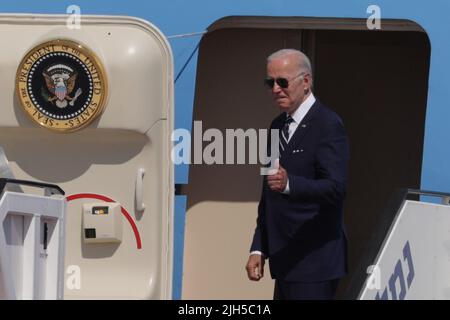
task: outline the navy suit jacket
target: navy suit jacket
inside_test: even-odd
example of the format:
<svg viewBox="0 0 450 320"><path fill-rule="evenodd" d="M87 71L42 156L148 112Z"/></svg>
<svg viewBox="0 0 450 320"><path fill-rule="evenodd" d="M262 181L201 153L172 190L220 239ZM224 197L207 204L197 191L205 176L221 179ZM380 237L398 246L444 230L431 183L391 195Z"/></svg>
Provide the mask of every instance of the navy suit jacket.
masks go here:
<svg viewBox="0 0 450 320"><path fill-rule="evenodd" d="M258 208L257 225L250 251L258 250L263 252L269 259L272 278L287 281L315 282L341 278L347 271L347 245L343 219L343 200L346 192L349 152L347 136L342 122L338 115L316 100L292 136L280 160L280 164L287 170L290 190L290 195L271 191L264 176L262 193ZM282 113L271 123L271 129L279 129L283 127L286 114ZM270 151L270 136L268 148Z"/></svg>

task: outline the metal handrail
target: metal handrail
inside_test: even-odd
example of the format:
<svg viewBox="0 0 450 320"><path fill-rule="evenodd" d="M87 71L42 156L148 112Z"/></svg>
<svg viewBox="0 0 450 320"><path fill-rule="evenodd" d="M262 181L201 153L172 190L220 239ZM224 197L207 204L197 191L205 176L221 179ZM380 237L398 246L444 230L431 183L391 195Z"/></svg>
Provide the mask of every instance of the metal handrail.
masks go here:
<svg viewBox="0 0 450 320"><path fill-rule="evenodd" d="M0 178L0 195L4 190L7 184L23 185L40 188L48 189L50 190L52 194L56 194L65 195L65 193L63 189L56 185L33 181L26 180L22 180L6 178Z"/></svg>
<svg viewBox="0 0 450 320"><path fill-rule="evenodd" d="M426 196L445 197L450 197L450 193L441 192L424 190L414 189L407 189L406 188L407 192L406 196L410 194Z"/></svg>

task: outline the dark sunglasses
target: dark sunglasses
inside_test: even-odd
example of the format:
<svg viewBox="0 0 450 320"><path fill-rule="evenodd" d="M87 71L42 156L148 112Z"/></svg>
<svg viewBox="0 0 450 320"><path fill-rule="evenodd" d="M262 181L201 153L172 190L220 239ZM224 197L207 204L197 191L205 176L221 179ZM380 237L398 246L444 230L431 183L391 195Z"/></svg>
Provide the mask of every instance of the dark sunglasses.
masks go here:
<svg viewBox="0 0 450 320"><path fill-rule="evenodd" d="M302 76L302 78L305 74L304 73L300 73L300 74L288 80L288 79L282 77L278 78L268 78L264 80L264 85L270 89L272 89L274 85L275 82L281 88L285 89L289 87L289 81L293 80L298 77Z"/></svg>

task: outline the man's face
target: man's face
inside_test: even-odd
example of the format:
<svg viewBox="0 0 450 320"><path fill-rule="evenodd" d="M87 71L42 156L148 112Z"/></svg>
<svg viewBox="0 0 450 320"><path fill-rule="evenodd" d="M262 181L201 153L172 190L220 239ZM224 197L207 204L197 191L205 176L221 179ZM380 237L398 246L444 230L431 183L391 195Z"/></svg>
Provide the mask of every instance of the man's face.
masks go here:
<svg viewBox="0 0 450 320"><path fill-rule="evenodd" d="M275 80L273 87L270 89L272 97L275 103L281 110L290 114L294 112L306 98L306 96L309 91L310 79L310 75L303 77L299 76L300 73L298 63L293 56L285 56L270 61L267 66L267 78L272 79L283 78L287 79L289 84L287 88L282 88Z"/></svg>

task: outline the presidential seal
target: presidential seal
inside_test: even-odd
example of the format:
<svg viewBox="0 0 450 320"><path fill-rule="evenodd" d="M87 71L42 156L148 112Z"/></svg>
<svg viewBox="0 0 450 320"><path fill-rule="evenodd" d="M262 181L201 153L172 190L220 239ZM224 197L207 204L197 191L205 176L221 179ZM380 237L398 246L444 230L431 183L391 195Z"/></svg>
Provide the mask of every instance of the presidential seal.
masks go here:
<svg viewBox="0 0 450 320"><path fill-rule="evenodd" d="M93 121L102 111L106 102L107 90L107 81L104 69L100 61L95 54L85 47L75 42L67 40L55 40L38 45L27 53L19 65L16 80L16 94L25 112L38 124L52 130L62 132L70 132L83 128Z"/></svg>

